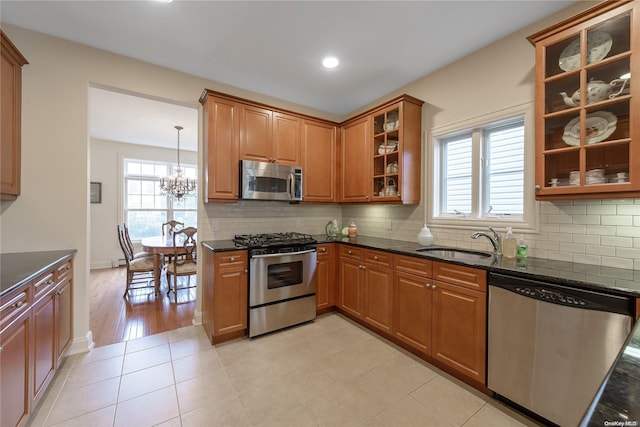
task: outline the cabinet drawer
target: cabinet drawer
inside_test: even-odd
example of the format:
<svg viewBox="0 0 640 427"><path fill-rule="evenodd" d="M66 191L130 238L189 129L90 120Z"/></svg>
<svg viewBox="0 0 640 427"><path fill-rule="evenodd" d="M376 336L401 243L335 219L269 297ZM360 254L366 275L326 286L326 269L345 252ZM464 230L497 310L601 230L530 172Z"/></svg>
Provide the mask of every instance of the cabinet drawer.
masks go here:
<svg viewBox="0 0 640 427"><path fill-rule="evenodd" d="M55 286L56 283L54 275L54 271L50 271L36 279L33 283L34 283L33 287L34 291L34 301L40 297L40 296L44 295Z"/></svg>
<svg viewBox="0 0 640 427"><path fill-rule="evenodd" d="M30 308L29 299L29 287L25 286L22 290L15 291L10 293L1 299L0 300L0 331L4 329L8 325L22 313Z"/></svg>
<svg viewBox="0 0 640 427"><path fill-rule="evenodd" d="M71 259L59 265L57 269L57 278L56 282L59 283L64 280L67 276L72 274L72 261Z"/></svg>
<svg viewBox="0 0 640 427"><path fill-rule="evenodd" d="M374 250L367 249L365 252L365 262L378 266L388 267L391 268L393 263L393 257L391 253Z"/></svg>
<svg viewBox="0 0 640 427"><path fill-rule="evenodd" d="M248 255L246 251L234 251L230 252L223 252L215 254L215 263L216 267L242 266L246 266L247 260Z"/></svg>
<svg viewBox="0 0 640 427"><path fill-rule="evenodd" d="M460 265L450 264L435 261L433 264L433 278L448 283L453 284L482 292L486 292L486 271L470 267Z"/></svg>
<svg viewBox="0 0 640 427"><path fill-rule="evenodd" d="M363 248L347 245L339 245L339 257L360 261L363 259L364 252Z"/></svg>
<svg viewBox="0 0 640 427"><path fill-rule="evenodd" d="M399 271L426 277L431 277L433 268L433 261L419 258L400 255L395 255L395 269Z"/></svg>
<svg viewBox="0 0 640 427"><path fill-rule="evenodd" d="M316 248L317 252L317 256L319 259L324 258L330 257L333 253L333 245L334 244L331 243L327 244L318 244Z"/></svg>

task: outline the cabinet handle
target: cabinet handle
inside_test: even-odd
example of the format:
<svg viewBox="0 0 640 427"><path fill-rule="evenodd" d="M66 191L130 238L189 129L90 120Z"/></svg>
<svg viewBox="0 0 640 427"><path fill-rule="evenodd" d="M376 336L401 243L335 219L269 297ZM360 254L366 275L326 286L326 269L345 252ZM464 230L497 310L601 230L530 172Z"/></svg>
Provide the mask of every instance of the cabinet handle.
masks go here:
<svg viewBox="0 0 640 427"><path fill-rule="evenodd" d="M247 273L248 273L248 269L245 269L244 272Z"/></svg>
<svg viewBox="0 0 640 427"><path fill-rule="evenodd" d="M230 257L230 262L234 262L235 261L235 257Z"/></svg>
<svg viewBox="0 0 640 427"><path fill-rule="evenodd" d="M539 185L535 185L535 190L537 191L541 189L541 186Z"/></svg>
<svg viewBox="0 0 640 427"><path fill-rule="evenodd" d="M0 347L0 353L3 353L4 349L3 347Z"/></svg>
<svg viewBox="0 0 640 427"><path fill-rule="evenodd" d="M320 249L321 252L326 252L326 248L323 247L321 248Z"/></svg>
<svg viewBox="0 0 640 427"><path fill-rule="evenodd" d="M374 260L378 260L378 256L374 256Z"/></svg>
<svg viewBox="0 0 640 427"><path fill-rule="evenodd" d="M350 250L348 250L348 254L352 254L352 251Z"/></svg>
<svg viewBox="0 0 640 427"><path fill-rule="evenodd" d="M432 289L435 290L437 288L436 285L432 285Z"/></svg>
<svg viewBox="0 0 640 427"><path fill-rule="evenodd" d="M56 295L59 296L63 294L65 289L66 288L63 288L56 292Z"/></svg>
<svg viewBox="0 0 640 427"><path fill-rule="evenodd" d="M19 301L15 303L11 306L14 308L19 308L23 306L24 304L24 302L23 301Z"/></svg>

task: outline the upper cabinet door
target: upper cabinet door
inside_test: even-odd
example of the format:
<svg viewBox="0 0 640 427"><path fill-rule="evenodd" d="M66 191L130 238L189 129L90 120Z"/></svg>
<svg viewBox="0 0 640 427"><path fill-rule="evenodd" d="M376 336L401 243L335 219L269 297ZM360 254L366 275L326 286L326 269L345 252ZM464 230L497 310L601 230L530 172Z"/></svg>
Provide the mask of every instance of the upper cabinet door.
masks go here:
<svg viewBox="0 0 640 427"><path fill-rule="evenodd" d="M580 15L558 24L529 38L536 48L536 198L540 200L563 199L640 197L640 87L637 82L640 77L640 13L638 2L606 1Z"/></svg>
<svg viewBox="0 0 640 427"><path fill-rule="evenodd" d="M269 162L275 161L273 154L272 141L272 111L267 109L248 105L241 105L240 112L240 159L245 160L251 160Z"/></svg>
<svg viewBox="0 0 640 427"><path fill-rule="evenodd" d="M1 132L0 147L1 151L0 160L0 200L14 200L20 195L21 161L21 101L22 89L21 69L23 65L28 63L4 33L0 31L1 39L1 66L0 73L1 87L0 91L1 99Z"/></svg>
<svg viewBox="0 0 640 427"><path fill-rule="evenodd" d="M336 202L336 194L336 126L327 123L304 120L302 124L302 150L303 184L303 200L307 202Z"/></svg>
<svg viewBox="0 0 640 427"><path fill-rule="evenodd" d="M371 174L370 169L369 139L370 129L370 119L368 115L342 127L341 150L341 162L342 168L341 175L341 201L346 202L368 202L370 193L372 192L369 178Z"/></svg>
<svg viewBox="0 0 640 427"><path fill-rule="evenodd" d="M301 166L301 152L300 148L301 130L300 118L290 115L273 111L273 139L272 158L274 162L296 166Z"/></svg>
<svg viewBox="0 0 640 427"><path fill-rule="evenodd" d="M206 179L205 194L205 201L234 201L238 199L239 189L239 154L238 150L239 138L239 123L240 105L232 101L208 95L203 103L205 118L204 128L205 136L204 152L205 168L204 175Z"/></svg>

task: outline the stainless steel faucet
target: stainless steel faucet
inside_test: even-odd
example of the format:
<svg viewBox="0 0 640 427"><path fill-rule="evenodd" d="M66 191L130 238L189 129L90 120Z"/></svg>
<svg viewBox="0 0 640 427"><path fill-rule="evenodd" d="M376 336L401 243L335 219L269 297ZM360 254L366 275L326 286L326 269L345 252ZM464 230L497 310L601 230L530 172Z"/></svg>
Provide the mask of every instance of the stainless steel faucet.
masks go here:
<svg viewBox="0 0 640 427"><path fill-rule="evenodd" d="M481 236L486 237L490 242L493 248L493 252L494 256L501 256L502 252L501 247L501 238L500 234L495 231L492 227L488 227L492 234L492 235L482 231L473 233L471 236L472 239L476 239Z"/></svg>

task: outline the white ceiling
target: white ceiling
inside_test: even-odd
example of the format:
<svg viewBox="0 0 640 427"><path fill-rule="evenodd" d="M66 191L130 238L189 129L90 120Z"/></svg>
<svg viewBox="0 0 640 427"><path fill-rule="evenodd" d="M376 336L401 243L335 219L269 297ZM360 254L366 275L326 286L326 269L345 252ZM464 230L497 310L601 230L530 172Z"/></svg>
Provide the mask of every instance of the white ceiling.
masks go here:
<svg viewBox="0 0 640 427"><path fill-rule="evenodd" d="M174 0L170 3L154 1L20 1L1 0L0 11L3 22L74 41L223 83L339 115L345 115L482 47L570 5L577 0L429 1L199 1ZM134 133L137 126L168 128L175 138L174 121L168 119L182 116L180 112L156 111L152 105L165 109L159 102L140 101L143 110L126 111L116 99L120 111L103 111L94 118L96 137L119 140L111 133L117 129L118 138L140 140ZM332 54L342 61L336 70L324 70L320 64L322 57ZM138 120L126 120L130 113ZM110 96L100 92L97 96Z"/></svg>

